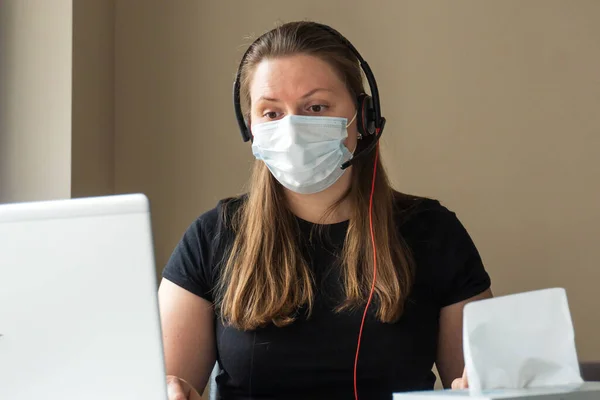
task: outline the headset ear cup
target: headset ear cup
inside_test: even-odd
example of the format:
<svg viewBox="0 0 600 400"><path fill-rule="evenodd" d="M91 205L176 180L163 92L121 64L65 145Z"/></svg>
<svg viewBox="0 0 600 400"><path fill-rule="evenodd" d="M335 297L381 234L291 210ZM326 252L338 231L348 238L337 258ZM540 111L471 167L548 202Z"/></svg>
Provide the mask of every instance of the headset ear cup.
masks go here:
<svg viewBox="0 0 600 400"><path fill-rule="evenodd" d="M371 96L364 94L359 95L357 101L358 106L357 113L357 127L358 131L363 137L366 136L373 135L375 132L375 126L374 115L373 102Z"/></svg>

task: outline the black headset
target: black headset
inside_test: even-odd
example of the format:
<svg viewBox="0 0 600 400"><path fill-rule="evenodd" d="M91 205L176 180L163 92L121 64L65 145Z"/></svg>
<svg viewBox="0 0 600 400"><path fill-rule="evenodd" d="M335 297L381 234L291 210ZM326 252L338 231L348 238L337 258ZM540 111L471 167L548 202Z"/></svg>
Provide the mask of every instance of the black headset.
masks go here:
<svg viewBox="0 0 600 400"><path fill-rule="evenodd" d="M373 137L368 146L353 156L353 158L343 164L340 168L345 169L356 160L371 152L377 144L384 130L386 119L381 114L379 94L376 80L370 67L350 41L334 29L326 25L317 23L313 23L314 25L328 33L335 36L352 52L359 62L367 80L370 90L371 96L364 93L358 94L357 103L357 127L358 131L362 137ZM233 90L233 96L234 108L236 117L242 137L245 143L253 139L250 130L242 112L240 98L240 81L242 68L248 55L255 45L262 37L262 35L252 43L243 55L235 78Z"/></svg>

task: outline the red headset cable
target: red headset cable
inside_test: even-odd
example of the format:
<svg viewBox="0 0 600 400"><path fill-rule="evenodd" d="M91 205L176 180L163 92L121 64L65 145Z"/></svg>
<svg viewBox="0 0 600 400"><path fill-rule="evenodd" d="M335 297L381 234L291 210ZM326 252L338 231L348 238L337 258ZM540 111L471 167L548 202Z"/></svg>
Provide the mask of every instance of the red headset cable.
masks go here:
<svg viewBox="0 0 600 400"><path fill-rule="evenodd" d="M363 330L367 315L368 310L373 298L377 274L377 258L374 232L373 229L373 203L378 159L379 147L378 143L375 148L375 157L373 169L372 184L369 205L369 220L371 239L373 250L373 278L370 291L363 315L359 331L354 367L354 396L355 400L358 400L357 369L361 342ZM376 133L379 134L379 128Z"/></svg>

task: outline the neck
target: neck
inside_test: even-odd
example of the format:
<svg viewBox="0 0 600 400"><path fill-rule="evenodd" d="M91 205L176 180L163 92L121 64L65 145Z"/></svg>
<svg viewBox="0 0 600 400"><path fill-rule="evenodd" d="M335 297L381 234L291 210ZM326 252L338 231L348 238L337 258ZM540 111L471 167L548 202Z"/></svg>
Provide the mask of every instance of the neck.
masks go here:
<svg viewBox="0 0 600 400"><path fill-rule="evenodd" d="M348 198L344 199L340 205L331 213L327 213L331 207L344 195L350 186L351 174L350 169L333 185L324 191L312 194L299 194L285 189L286 198L289 209L298 217L309 222L323 224L332 224L348 220L351 214L351 206Z"/></svg>

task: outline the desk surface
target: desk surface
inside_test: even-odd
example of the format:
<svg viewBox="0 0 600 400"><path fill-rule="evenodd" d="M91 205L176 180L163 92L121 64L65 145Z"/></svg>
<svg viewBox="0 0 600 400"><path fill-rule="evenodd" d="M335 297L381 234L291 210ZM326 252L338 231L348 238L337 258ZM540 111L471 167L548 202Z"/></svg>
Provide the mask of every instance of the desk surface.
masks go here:
<svg viewBox="0 0 600 400"><path fill-rule="evenodd" d="M494 400L498 399L507 400L525 399L546 400L595 400L600 399L600 382L586 382L582 384L540 388L518 389L502 389L485 391L480 395L470 395L469 390L447 390L429 391L406 393L400 393L394 394L393 400L405 400L409 399L422 400L436 400L459 399L484 400Z"/></svg>

